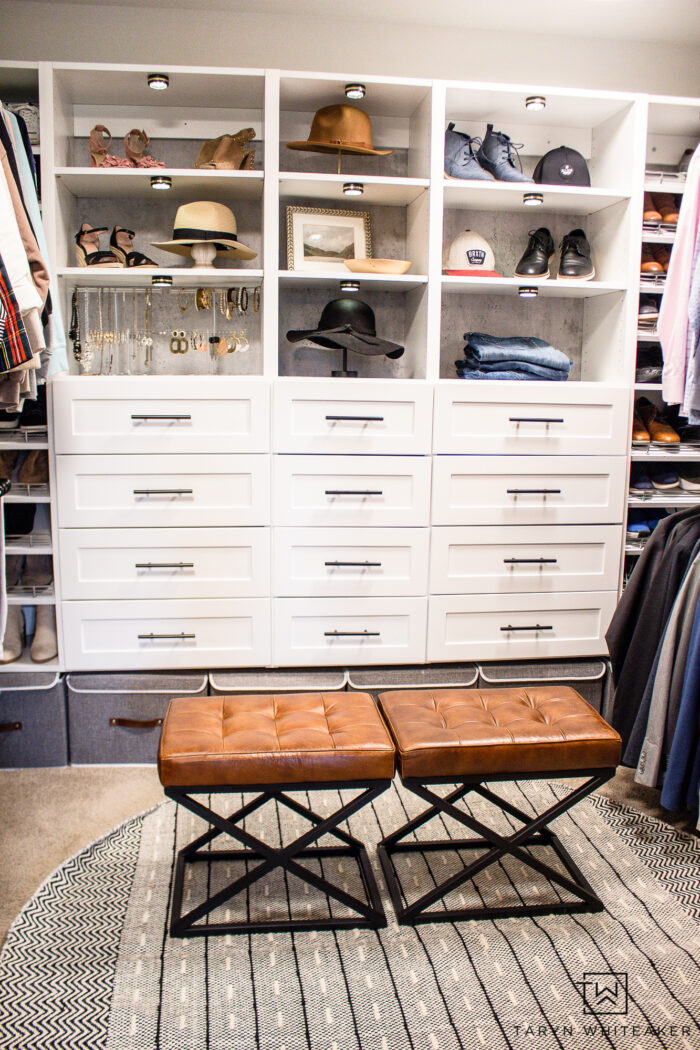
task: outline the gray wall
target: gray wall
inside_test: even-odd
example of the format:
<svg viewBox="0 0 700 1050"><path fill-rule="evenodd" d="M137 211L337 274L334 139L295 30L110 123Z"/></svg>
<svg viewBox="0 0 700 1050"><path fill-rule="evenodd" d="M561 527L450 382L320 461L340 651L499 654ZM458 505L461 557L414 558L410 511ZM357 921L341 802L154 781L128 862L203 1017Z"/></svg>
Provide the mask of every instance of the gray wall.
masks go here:
<svg viewBox="0 0 700 1050"><path fill-rule="evenodd" d="M235 10L221 0L222 11L204 5L198 10L178 10L147 5L122 7L108 3L72 4L0 0L0 57L9 59L235 66L478 80L512 83L538 81L538 86L564 86L692 96L700 96L700 65L695 46L596 39L593 20L590 38L520 34L401 24L370 25L365 19L284 15ZM341 0L328 4L346 10ZM590 4L592 20L597 5ZM658 18L665 18L661 4Z"/></svg>

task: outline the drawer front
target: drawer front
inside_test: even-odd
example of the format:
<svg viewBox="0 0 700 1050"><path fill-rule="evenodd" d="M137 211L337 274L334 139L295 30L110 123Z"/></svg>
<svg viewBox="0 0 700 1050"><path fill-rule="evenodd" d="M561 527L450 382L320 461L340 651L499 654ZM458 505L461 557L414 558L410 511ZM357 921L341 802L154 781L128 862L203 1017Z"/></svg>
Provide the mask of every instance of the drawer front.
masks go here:
<svg viewBox="0 0 700 1050"><path fill-rule="evenodd" d="M438 456L433 459L433 487L432 522L439 525L487 525L594 524L621 522L627 486L625 459L621 457L566 457Z"/></svg>
<svg viewBox="0 0 700 1050"><path fill-rule="evenodd" d="M425 528L347 529L275 528L274 536L273 594L287 597L320 596L372 596L425 595L427 591L429 530Z"/></svg>
<svg viewBox="0 0 700 1050"><path fill-rule="evenodd" d="M297 383L285 381L274 388L273 450L282 453L313 453L429 454L431 445L433 387L414 381L394 384L353 382L350 390L339 388L336 381L312 380Z"/></svg>
<svg viewBox="0 0 700 1050"><path fill-rule="evenodd" d="M436 596L430 597L427 653L429 661L474 659L489 660L516 660L549 657L597 656L608 654L604 636L615 609L617 598L617 591L587 592L553 594Z"/></svg>
<svg viewBox="0 0 700 1050"><path fill-rule="evenodd" d="M269 457L264 455L196 456L59 456L56 460L57 467L59 524L62 528L169 526L238 526L267 524L269 516Z"/></svg>
<svg viewBox="0 0 700 1050"><path fill-rule="evenodd" d="M265 597L269 595L270 530L266 528L214 529L62 529L59 536L63 598L67 600L152 598Z"/></svg>
<svg viewBox="0 0 700 1050"><path fill-rule="evenodd" d="M63 602L62 607L67 665L76 670L163 669L267 665L270 661L270 604L268 599L226 599L149 601L99 601Z"/></svg>
<svg viewBox="0 0 700 1050"><path fill-rule="evenodd" d="M279 666L350 665L420 662L425 660L427 598L377 598L309 599L273 598L273 642L274 663Z"/></svg>
<svg viewBox="0 0 700 1050"><path fill-rule="evenodd" d="M612 590L617 587L621 537L620 526L552 526L544 530L539 527L436 526L431 531L430 594L457 594L547 592L586 590Z"/></svg>
<svg viewBox="0 0 700 1050"><path fill-rule="evenodd" d="M429 502L431 461L429 457L285 456L274 456L274 524L294 526L427 526L429 519Z"/></svg>
<svg viewBox="0 0 700 1050"><path fill-rule="evenodd" d="M133 452L174 453L268 452L270 447L270 388L264 380L238 379L231 383L216 377L159 377L84 377L62 380L54 385L54 417L55 447L57 454L105 453L110 454Z"/></svg>
<svg viewBox="0 0 700 1050"><path fill-rule="evenodd" d="M627 435L628 393L622 388L608 388L598 391L572 387L562 390L563 384L481 383L438 386L435 393L434 453L488 454L622 454L626 448Z"/></svg>

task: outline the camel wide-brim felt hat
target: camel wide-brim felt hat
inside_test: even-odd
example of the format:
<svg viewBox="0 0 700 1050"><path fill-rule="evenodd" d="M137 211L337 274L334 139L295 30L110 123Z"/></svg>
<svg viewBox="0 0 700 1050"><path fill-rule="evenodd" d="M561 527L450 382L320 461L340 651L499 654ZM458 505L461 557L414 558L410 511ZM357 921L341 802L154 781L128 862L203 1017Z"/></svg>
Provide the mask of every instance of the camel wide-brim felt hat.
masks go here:
<svg viewBox="0 0 700 1050"><path fill-rule="evenodd" d="M327 349L346 349L363 356L388 356L393 359L401 358L405 348L399 344L377 337L374 313L369 305L360 300L352 298L338 298L328 303L324 308L317 328L310 330L291 330L286 333L289 342L299 342L307 340Z"/></svg>
<svg viewBox="0 0 700 1050"><path fill-rule="evenodd" d="M379 150L374 148L373 144L370 117L358 107L345 104L338 104L321 108L314 115L308 140L286 143L288 149L324 153L332 153L343 152L379 156L393 153L393 149Z"/></svg>
<svg viewBox="0 0 700 1050"><path fill-rule="evenodd" d="M200 201L181 205L178 209L174 220L173 239L166 242L151 242L154 247L180 255L189 256L191 245L204 242L215 244L217 254L242 259L251 259L256 257L257 253L238 239L235 215L227 206L216 202Z"/></svg>

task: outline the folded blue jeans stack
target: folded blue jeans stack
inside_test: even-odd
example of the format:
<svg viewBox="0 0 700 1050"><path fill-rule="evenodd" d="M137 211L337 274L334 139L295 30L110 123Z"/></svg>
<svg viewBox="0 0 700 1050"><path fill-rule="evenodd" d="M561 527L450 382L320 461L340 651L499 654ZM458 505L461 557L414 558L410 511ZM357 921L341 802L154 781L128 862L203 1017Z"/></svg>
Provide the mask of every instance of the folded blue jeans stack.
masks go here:
<svg viewBox="0 0 700 1050"><path fill-rule="evenodd" d="M541 380L566 381L573 363L565 355L545 341L536 337L500 337L478 332L465 332L464 337L466 344L464 358L455 362L458 376L465 379L516 380Z"/></svg>

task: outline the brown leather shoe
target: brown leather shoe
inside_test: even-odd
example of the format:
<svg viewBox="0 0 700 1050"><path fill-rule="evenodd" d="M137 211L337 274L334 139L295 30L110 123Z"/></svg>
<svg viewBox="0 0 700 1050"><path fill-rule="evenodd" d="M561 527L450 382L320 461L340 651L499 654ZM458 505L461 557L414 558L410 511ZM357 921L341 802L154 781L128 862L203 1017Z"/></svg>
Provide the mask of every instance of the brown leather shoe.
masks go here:
<svg viewBox="0 0 700 1050"><path fill-rule="evenodd" d="M647 428L649 433L651 444L666 446L679 443L680 438L677 432L667 423L662 419L656 406L650 403L638 404L639 414Z"/></svg>
<svg viewBox="0 0 700 1050"><path fill-rule="evenodd" d="M657 208L655 202L655 200L650 193L644 193L643 214L643 222L659 223L663 220L661 214Z"/></svg>
<svg viewBox="0 0 700 1050"><path fill-rule="evenodd" d="M650 441L650 434L641 418L635 410L633 417L633 421L631 441L632 445L648 445Z"/></svg>
<svg viewBox="0 0 700 1050"><path fill-rule="evenodd" d="M679 212L672 194L668 193L659 193L654 195L653 200L657 210L660 214L662 222L669 225L676 225L678 221Z"/></svg>
<svg viewBox="0 0 700 1050"><path fill-rule="evenodd" d="M671 254L671 249L666 244L657 244L652 247L653 257L657 263L661 266L664 272L668 271Z"/></svg>
<svg viewBox="0 0 700 1050"><path fill-rule="evenodd" d="M650 247L643 243L641 257L641 273L658 274L664 272L663 267L655 258Z"/></svg>
<svg viewBox="0 0 700 1050"><path fill-rule="evenodd" d="M11 479L18 457L18 453L13 450L4 450L0 452L0 480Z"/></svg>
<svg viewBox="0 0 700 1050"><path fill-rule="evenodd" d="M30 450L20 468L18 474L18 483L26 485L33 485L46 484L49 478L48 459L48 453L44 450Z"/></svg>

